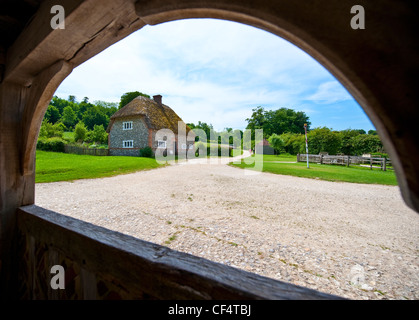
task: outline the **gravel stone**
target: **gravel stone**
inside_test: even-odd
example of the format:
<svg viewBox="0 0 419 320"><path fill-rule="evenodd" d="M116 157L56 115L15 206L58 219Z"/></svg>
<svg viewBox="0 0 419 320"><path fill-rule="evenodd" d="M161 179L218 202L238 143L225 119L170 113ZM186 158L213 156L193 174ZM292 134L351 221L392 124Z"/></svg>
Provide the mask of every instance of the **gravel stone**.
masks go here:
<svg viewBox="0 0 419 320"><path fill-rule="evenodd" d="M40 184L36 184L36 204L52 210L148 241L278 280L292 283L352 299L419 299L419 271L418 259L419 215L404 204L398 187L392 186L331 182L249 171L228 166L224 163L197 161L193 164L178 163L157 169L107 178Z"/></svg>

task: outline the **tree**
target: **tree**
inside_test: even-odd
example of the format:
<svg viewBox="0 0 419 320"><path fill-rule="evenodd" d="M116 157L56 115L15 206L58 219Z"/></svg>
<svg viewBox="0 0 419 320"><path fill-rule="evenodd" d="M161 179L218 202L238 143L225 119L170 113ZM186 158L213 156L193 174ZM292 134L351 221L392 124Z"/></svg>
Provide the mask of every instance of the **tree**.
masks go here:
<svg viewBox="0 0 419 320"><path fill-rule="evenodd" d="M105 144L107 141L108 134L106 132L103 126L104 125L94 125L93 131L91 133L90 137L94 143Z"/></svg>
<svg viewBox="0 0 419 320"><path fill-rule="evenodd" d="M87 101L86 98L82 101L83 102L78 103L78 115L79 119L82 119L83 116L86 111L94 107L94 105L88 102L88 98L87 97Z"/></svg>
<svg viewBox="0 0 419 320"><path fill-rule="evenodd" d="M76 142L83 142L85 139L88 131L86 127L83 122L79 121L75 127L74 134L74 138Z"/></svg>
<svg viewBox="0 0 419 320"><path fill-rule="evenodd" d="M52 105L49 105L44 116L44 119L53 124L54 124L59 121L59 120L61 116L58 108Z"/></svg>
<svg viewBox="0 0 419 320"><path fill-rule="evenodd" d="M95 101L94 104L95 105L105 114L109 117L111 117L118 109L118 103L114 102L109 102L98 100L99 101Z"/></svg>
<svg viewBox="0 0 419 320"><path fill-rule="evenodd" d="M263 129L264 137L268 137L275 133L276 134L280 135L287 132L294 133L304 133L304 124L307 124L307 128L309 131L311 123L308 116L303 112L297 112L288 108L282 108L275 110L266 111L264 108L260 106L252 110L253 112L251 117L246 119L248 123L247 128L252 130L252 132L256 129Z"/></svg>
<svg viewBox="0 0 419 320"><path fill-rule="evenodd" d="M193 123L189 123L185 124L191 129L194 129L195 128L195 124Z"/></svg>
<svg viewBox="0 0 419 320"><path fill-rule="evenodd" d="M124 93L121 97L121 99L119 105L119 109L120 109L137 97L139 96L143 96L149 98L150 98L150 96L146 94L142 93L138 91L133 91L135 92L130 92Z"/></svg>
<svg viewBox="0 0 419 320"><path fill-rule="evenodd" d="M93 130L95 124L96 125L102 125L103 127L107 127L109 122L109 118L106 114L102 113L100 109L96 106L91 105L93 106L89 108L84 112L82 119L82 122L86 125L87 129L92 130Z"/></svg>
<svg viewBox="0 0 419 320"><path fill-rule="evenodd" d="M342 153L346 155L352 155L354 154L354 150L352 140L352 138L357 136L361 134L359 130L347 129L348 130L343 130L339 133L341 137L341 148L340 153Z"/></svg>
<svg viewBox="0 0 419 320"><path fill-rule="evenodd" d="M198 123L197 125L193 125L192 123L193 129L192 128L193 132L195 129L200 129L204 131L207 137L207 141L210 141L211 134L212 132L214 136L216 132L214 131L213 126L212 124L208 124L204 122L198 121Z"/></svg>
<svg viewBox="0 0 419 320"><path fill-rule="evenodd" d="M351 140L355 154L359 155L377 152L383 152L383 145L378 136L379 135L371 135L364 134L353 137Z"/></svg>
<svg viewBox="0 0 419 320"><path fill-rule="evenodd" d="M307 124L307 130L310 130L311 123L308 116L304 112L300 111L294 111L293 109L285 108L281 108L275 111L267 113L267 122L271 123L272 129L272 133L281 134L286 132L297 133L304 133L304 125Z"/></svg>
<svg viewBox="0 0 419 320"><path fill-rule="evenodd" d="M57 122L56 124L53 124L44 119L41 125L39 136L41 138L45 138L60 137L61 139L64 130L63 129L62 124Z"/></svg>
<svg viewBox="0 0 419 320"><path fill-rule="evenodd" d="M73 103L71 102L66 100L58 97L56 96L55 96L51 99L50 104L58 109L60 114L64 113L63 112L63 109L67 106Z"/></svg>
<svg viewBox="0 0 419 320"><path fill-rule="evenodd" d="M338 154L341 149L342 142L340 135L334 132L330 129L326 127L321 128L317 128L310 131L307 135L308 139L309 153L312 154L318 154L321 152L327 152L332 155Z"/></svg>
<svg viewBox="0 0 419 320"><path fill-rule="evenodd" d="M262 129L266 122L265 111L263 107L259 106L253 109L252 110L252 114L250 118L245 118L248 123L246 129L251 129L253 133L254 129Z"/></svg>
<svg viewBox="0 0 419 320"><path fill-rule="evenodd" d="M64 108L62 117L61 119L63 124L68 128L73 128L76 123L77 119L77 116L75 112L72 107L68 106Z"/></svg>
<svg viewBox="0 0 419 320"><path fill-rule="evenodd" d="M286 153L292 154L294 155L298 153L302 153L305 152L305 137L303 134L297 133L291 133L287 132L279 136L284 143L284 149Z"/></svg>
<svg viewBox="0 0 419 320"><path fill-rule="evenodd" d="M269 143L276 152L278 154L279 154L284 151L285 144L284 143L280 136L281 135L273 134L271 135L268 140Z"/></svg>

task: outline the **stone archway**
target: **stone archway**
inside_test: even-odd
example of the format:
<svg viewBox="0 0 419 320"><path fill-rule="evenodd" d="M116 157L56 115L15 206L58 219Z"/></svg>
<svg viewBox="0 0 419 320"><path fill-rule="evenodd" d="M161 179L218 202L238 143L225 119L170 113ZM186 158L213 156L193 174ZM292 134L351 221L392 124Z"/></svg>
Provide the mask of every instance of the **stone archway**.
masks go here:
<svg viewBox="0 0 419 320"><path fill-rule="evenodd" d="M366 0L357 1L345 0L331 2L326 0L304 1L278 0L179 0L64 0L60 1L66 12L65 29L52 29L50 23L52 16L50 11L55 1L40 1L37 11L22 32L6 49L3 78L0 87L0 173L1 245L2 281L7 281L13 267L8 258L11 252L16 208L34 203L34 176L35 146L41 122L49 101L59 85L74 68L121 39L148 24L152 25L169 21L188 18L215 18L236 21L260 28L282 37L297 45L326 67L348 90L363 108L375 126L394 164L403 198L410 207L419 212L419 169L416 162L419 157L418 135L415 122L419 115L418 104L418 77L419 63L416 33L418 21L413 4L384 0L377 6ZM362 5L366 13L366 28L355 30L350 27L351 7L356 4Z"/></svg>

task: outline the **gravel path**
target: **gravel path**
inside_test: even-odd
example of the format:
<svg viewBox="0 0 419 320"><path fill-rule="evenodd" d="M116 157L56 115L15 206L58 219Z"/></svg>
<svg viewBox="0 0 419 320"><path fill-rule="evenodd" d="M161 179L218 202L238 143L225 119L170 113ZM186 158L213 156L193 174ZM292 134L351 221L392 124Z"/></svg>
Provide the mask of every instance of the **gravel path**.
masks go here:
<svg viewBox="0 0 419 320"><path fill-rule="evenodd" d="M36 204L61 213L175 249L269 277L352 299L419 299L419 268L418 261L419 215L405 205L401 198L398 187L330 182L264 173L255 173L221 164L196 163L191 165L179 164L153 170L107 178L43 184L36 184Z"/></svg>

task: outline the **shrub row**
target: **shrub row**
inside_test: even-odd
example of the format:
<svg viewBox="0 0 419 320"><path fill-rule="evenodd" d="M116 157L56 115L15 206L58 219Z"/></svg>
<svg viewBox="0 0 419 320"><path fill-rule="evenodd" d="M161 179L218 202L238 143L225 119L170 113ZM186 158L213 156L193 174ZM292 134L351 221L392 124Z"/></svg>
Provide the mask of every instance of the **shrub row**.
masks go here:
<svg viewBox="0 0 419 320"><path fill-rule="evenodd" d="M208 144L207 143L206 150L206 155L211 156L221 156L225 155L226 151L224 150L228 149L228 151L227 153L229 157L232 157L233 155L233 149L228 146L218 144L218 146L216 150ZM196 153L195 151L196 158L197 157L200 149L202 150L205 149L205 146L203 142L198 142L195 146Z"/></svg>
<svg viewBox="0 0 419 320"><path fill-rule="evenodd" d="M64 147L66 142L61 138L57 137L47 138L40 137L42 138L39 138L37 144L37 148L38 150L49 151L60 152L64 152Z"/></svg>
<svg viewBox="0 0 419 320"><path fill-rule="evenodd" d="M140 157L147 157L149 158L153 157L153 152L151 147L147 146L147 147L140 149L139 154Z"/></svg>

